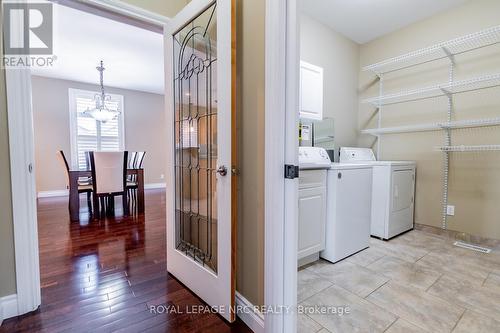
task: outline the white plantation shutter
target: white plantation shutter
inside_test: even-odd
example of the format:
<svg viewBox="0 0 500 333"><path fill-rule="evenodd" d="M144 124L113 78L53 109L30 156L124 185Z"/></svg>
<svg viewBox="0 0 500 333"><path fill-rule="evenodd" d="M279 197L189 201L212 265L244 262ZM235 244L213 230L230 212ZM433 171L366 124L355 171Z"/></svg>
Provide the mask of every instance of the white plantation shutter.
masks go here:
<svg viewBox="0 0 500 333"><path fill-rule="evenodd" d="M83 112L90 108L95 107L93 99L97 92L69 89L69 93L71 132L72 166L75 168L86 169L86 161L85 152L90 151L119 151L124 150L123 110L123 96L119 95L110 95L112 100L106 103L110 109L118 109L123 113L114 120L103 123L97 121Z"/></svg>

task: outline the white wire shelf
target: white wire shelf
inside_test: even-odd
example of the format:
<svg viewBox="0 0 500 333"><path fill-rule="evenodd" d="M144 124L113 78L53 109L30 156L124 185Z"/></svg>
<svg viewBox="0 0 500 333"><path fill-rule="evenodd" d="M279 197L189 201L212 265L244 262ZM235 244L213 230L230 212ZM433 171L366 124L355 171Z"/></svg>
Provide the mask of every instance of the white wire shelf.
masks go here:
<svg viewBox="0 0 500 333"><path fill-rule="evenodd" d="M437 150L447 152L465 152L486 151L500 151L500 145L458 145L456 146L440 146L436 147Z"/></svg>
<svg viewBox="0 0 500 333"><path fill-rule="evenodd" d="M469 120L453 121L448 123L444 122L411 125L399 126L395 127L377 128L367 129L361 130L361 133L366 134L374 135L391 134L403 133L420 132L433 131L445 129L453 129L474 128L492 126L500 126L500 117L498 118L493 118L479 119Z"/></svg>
<svg viewBox="0 0 500 333"><path fill-rule="evenodd" d="M377 74L383 74L407 68L452 56L500 43L500 26L495 26L490 28L470 34L414 51L370 65L364 67L363 71L371 71Z"/></svg>
<svg viewBox="0 0 500 333"><path fill-rule="evenodd" d="M362 102L377 106L388 105L407 102L415 101L449 95L467 92L500 86L500 73L496 73L468 79L421 88L403 91L391 94L364 99Z"/></svg>

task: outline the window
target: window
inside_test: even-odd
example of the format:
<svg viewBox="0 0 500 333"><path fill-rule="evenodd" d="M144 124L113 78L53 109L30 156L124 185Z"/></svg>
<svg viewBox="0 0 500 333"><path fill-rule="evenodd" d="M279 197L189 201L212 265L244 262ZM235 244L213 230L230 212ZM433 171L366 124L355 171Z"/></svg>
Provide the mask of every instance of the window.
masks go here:
<svg viewBox="0 0 500 333"><path fill-rule="evenodd" d="M85 169L87 165L85 152L90 151L119 151L124 150L124 146L123 95L118 95L110 94L111 100L106 104L111 108L116 108L121 111L121 115L114 120L103 123L97 121L83 112L95 106L93 99L98 92L73 89L69 89L70 132L71 138L71 146L72 168Z"/></svg>

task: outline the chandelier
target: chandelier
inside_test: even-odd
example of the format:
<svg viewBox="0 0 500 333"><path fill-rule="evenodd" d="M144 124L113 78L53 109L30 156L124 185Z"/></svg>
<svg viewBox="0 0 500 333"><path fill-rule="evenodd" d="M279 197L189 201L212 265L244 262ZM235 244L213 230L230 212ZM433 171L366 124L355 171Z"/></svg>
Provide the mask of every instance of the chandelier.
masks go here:
<svg viewBox="0 0 500 333"><path fill-rule="evenodd" d="M100 62L100 66L95 68L100 72L100 81L101 93L94 96L95 108L88 108L84 113L88 114L97 121L104 123L111 121L115 119L119 116L121 112L119 110L110 108L109 105L111 101L111 96L106 94L105 93L103 81L103 73L105 69L103 65L102 59Z"/></svg>

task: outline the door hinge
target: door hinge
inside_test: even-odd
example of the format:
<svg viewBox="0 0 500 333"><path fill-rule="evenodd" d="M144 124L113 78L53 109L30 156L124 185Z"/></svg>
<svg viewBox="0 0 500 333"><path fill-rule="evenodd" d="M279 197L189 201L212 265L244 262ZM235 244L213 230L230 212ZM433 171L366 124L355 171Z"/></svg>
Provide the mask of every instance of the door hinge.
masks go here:
<svg viewBox="0 0 500 333"><path fill-rule="evenodd" d="M286 179L294 179L299 177L299 167L295 165L292 165L286 164L284 170L284 175Z"/></svg>

